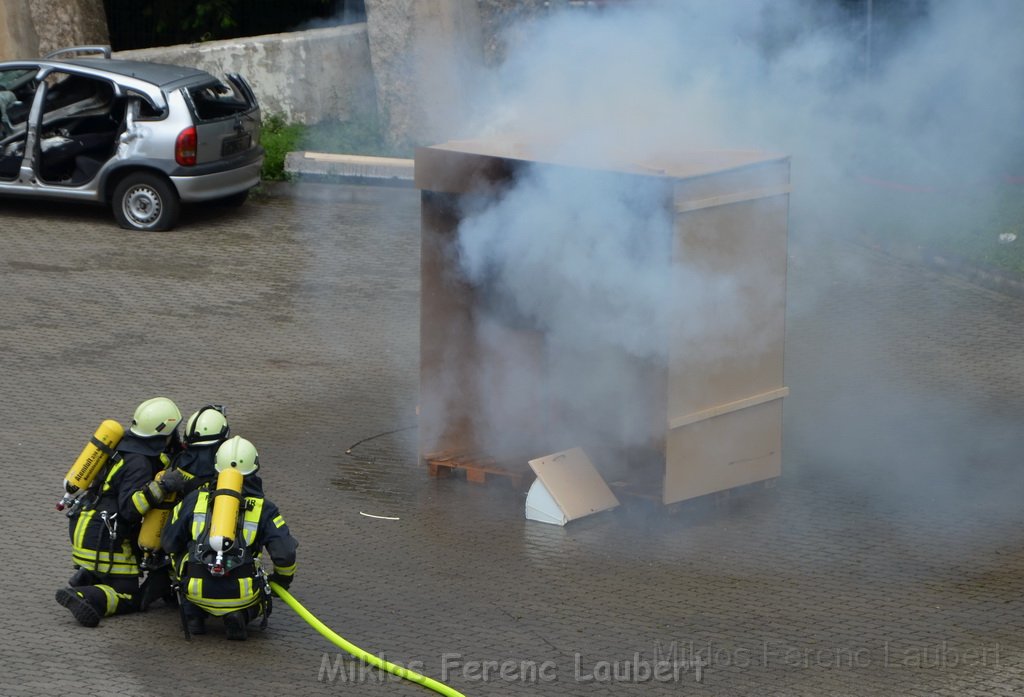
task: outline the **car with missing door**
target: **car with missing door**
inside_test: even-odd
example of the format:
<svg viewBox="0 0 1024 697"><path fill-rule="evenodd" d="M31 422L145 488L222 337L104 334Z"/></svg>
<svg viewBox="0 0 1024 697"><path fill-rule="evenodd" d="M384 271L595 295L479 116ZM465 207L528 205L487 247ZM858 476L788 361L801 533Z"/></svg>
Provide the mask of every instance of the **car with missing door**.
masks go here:
<svg viewBox="0 0 1024 697"><path fill-rule="evenodd" d="M116 220L123 228L142 231L169 230L176 224L182 205L209 202L238 206L259 182L264 153L260 144L261 112L254 92L242 76L232 73L219 78L196 68L133 60L114 59L108 46L64 48L41 59L0 62L0 196L30 197L109 204Z"/></svg>

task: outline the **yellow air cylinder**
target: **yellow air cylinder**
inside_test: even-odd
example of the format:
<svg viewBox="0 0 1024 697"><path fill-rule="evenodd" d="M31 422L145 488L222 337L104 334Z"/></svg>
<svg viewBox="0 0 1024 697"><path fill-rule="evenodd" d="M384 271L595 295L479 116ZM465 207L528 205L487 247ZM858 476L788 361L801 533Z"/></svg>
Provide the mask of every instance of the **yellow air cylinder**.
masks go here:
<svg viewBox="0 0 1024 697"><path fill-rule="evenodd" d="M113 420L104 420L97 429L65 476L64 482L65 496L57 506L58 510L62 510L73 498L76 493L87 488L93 481L100 470L113 453L124 434L124 429L119 423Z"/></svg>
<svg viewBox="0 0 1024 697"><path fill-rule="evenodd" d="M167 494L161 503L153 507L144 515L138 538L139 547L146 551L153 552L160 549L160 540L162 531L176 502L178 495L175 491ZM157 473L155 478L158 482L168 470L163 470Z"/></svg>
<svg viewBox="0 0 1024 697"><path fill-rule="evenodd" d="M214 493L214 499L209 539L210 546L214 551L223 552L230 548L235 539L237 518L239 510L243 479L242 473L233 468L227 468L220 472L217 480L216 491L230 490L239 493L237 497L230 494Z"/></svg>

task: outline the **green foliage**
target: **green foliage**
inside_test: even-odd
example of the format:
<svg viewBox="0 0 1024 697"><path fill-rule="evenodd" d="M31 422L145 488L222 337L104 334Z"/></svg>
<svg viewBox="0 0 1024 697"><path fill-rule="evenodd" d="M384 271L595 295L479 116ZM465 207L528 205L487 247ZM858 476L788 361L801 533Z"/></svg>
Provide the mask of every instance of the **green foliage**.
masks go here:
<svg viewBox="0 0 1024 697"><path fill-rule="evenodd" d="M345 121L327 121L310 127L306 130L302 143L302 149L310 151L407 158L412 156L412 148L390 148L385 144L376 118L364 115Z"/></svg>
<svg viewBox="0 0 1024 697"><path fill-rule="evenodd" d="M887 197L876 196L864 210L871 210L875 224L863 230L867 238L881 247L902 255L920 256L926 259L942 257L957 265L988 270L1005 275L1024 279L1024 198L1021 184L992 182L968 192L947 191L932 193L889 193Z"/></svg>
<svg viewBox="0 0 1024 697"><path fill-rule="evenodd" d="M200 32L203 38L212 37L213 30L226 33L239 24L234 16L235 8L235 0L206 0L195 3L194 14L183 19L183 26L188 30Z"/></svg>
<svg viewBox="0 0 1024 697"><path fill-rule="evenodd" d="M261 35L295 30L319 24L335 24L366 19L362 0L206 0L103 0L111 44L114 51Z"/></svg>
<svg viewBox="0 0 1024 697"><path fill-rule="evenodd" d="M279 114L264 115L261 142L266 152L262 173L263 181L286 181L289 174L284 170L286 153L296 151L309 151L387 157L412 158L412 147L390 148L386 146L380 133L376 119L367 116L346 121L331 121L309 126L288 122Z"/></svg>
<svg viewBox="0 0 1024 697"><path fill-rule="evenodd" d="M286 122L281 115L267 115L263 121L261 143L266 152L261 175L264 181L282 181L288 178L284 168L286 154L290 152L303 149L300 145L307 127L300 124Z"/></svg>
<svg viewBox="0 0 1024 697"><path fill-rule="evenodd" d="M979 215L977 221L961 234L944 241L951 254L967 261L978 267L987 268L1020 278L1024 278L1024 201L1020 185L1003 187L993 204Z"/></svg>

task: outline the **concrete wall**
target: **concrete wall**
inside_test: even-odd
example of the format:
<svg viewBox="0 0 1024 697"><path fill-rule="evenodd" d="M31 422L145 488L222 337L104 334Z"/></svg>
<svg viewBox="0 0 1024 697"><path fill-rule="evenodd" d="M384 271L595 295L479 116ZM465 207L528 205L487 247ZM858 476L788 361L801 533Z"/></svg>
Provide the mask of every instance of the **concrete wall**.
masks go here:
<svg viewBox="0 0 1024 697"><path fill-rule="evenodd" d="M32 20L27 0L10 0L6 2L0 2L0 59L8 60L20 57L34 57L38 55L39 41Z"/></svg>
<svg viewBox="0 0 1024 697"><path fill-rule="evenodd" d="M44 55L59 48L87 44L109 44L109 36L106 21L106 17L102 0L29 0L35 32L38 36L38 55Z"/></svg>
<svg viewBox="0 0 1024 697"><path fill-rule="evenodd" d="M474 72L482 67L484 55L480 13L476 2L461 0L366 0L368 35L373 69L378 90L378 108L381 115L386 139L393 148L440 142L459 136L449 129L459 123L469 101L468 91L476 83Z"/></svg>
<svg viewBox="0 0 1024 697"><path fill-rule="evenodd" d="M38 57L59 48L87 44L105 44L109 42L102 0L1 0L0 5L0 60Z"/></svg>
<svg viewBox="0 0 1024 697"><path fill-rule="evenodd" d="M281 114L289 121L311 124L326 120L348 120L377 115L377 103L366 24L360 23L319 29L230 40L116 52L115 57L130 58L192 66L218 75L236 71L247 79L256 93L265 114Z"/></svg>

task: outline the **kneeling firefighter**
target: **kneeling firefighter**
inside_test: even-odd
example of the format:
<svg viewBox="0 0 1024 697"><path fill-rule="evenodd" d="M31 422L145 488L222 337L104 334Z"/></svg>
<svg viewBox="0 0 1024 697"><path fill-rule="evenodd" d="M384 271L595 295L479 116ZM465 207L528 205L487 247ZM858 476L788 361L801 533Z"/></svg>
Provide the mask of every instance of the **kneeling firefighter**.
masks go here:
<svg viewBox="0 0 1024 697"><path fill-rule="evenodd" d="M140 565L147 575L139 595L139 610L145 610L156 600L163 599L169 604L175 604L177 600L172 588L169 560L160 543L160 537L172 510L182 498L195 489L206 488L216 476L215 457L217 449L228 438L230 430L224 406L211 404L203 407L192 414L185 423L182 439L182 449L173 458L171 470L177 470L185 480L181 493L167 495L163 501L149 510L144 517L138 540L143 557Z"/></svg>
<svg viewBox="0 0 1024 697"><path fill-rule="evenodd" d="M184 481L179 472L170 471L157 481L157 475L167 468L179 445L177 429L182 415L173 401L164 397L157 397L141 403L134 412L132 422L81 496L74 500L68 512L73 564L76 570L67 587L56 591L56 602L69 609L78 622L89 627L97 627L102 617L133 612L137 609L137 595L140 570L137 540L143 516L168 495L181 490Z"/></svg>
<svg viewBox="0 0 1024 697"><path fill-rule="evenodd" d="M236 435L225 442L217 449L215 464L218 475L215 490L193 490L174 510L161 538L163 548L171 555L178 578L179 594L186 636L205 633L207 616L222 616L227 639L242 640L247 639L247 624L262 615L264 627L270 612L270 580L288 589L295 571L297 542L292 536L276 505L264 496L261 479L257 474L260 459L254 444ZM268 579L261 564L261 552L265 548L275 568Z"/></svg>
<svg viewBox="0 0 1024 697"><path fill-rule="evenodd" d="M213 482L218 474L215 465L216 451L229 438L230 430L225 406L211 404L202 407L191 415L186 422L183 434L183 449L174 459L174 466L182 472L186 481L183 496L196 489L204 488Z"/></svg>

